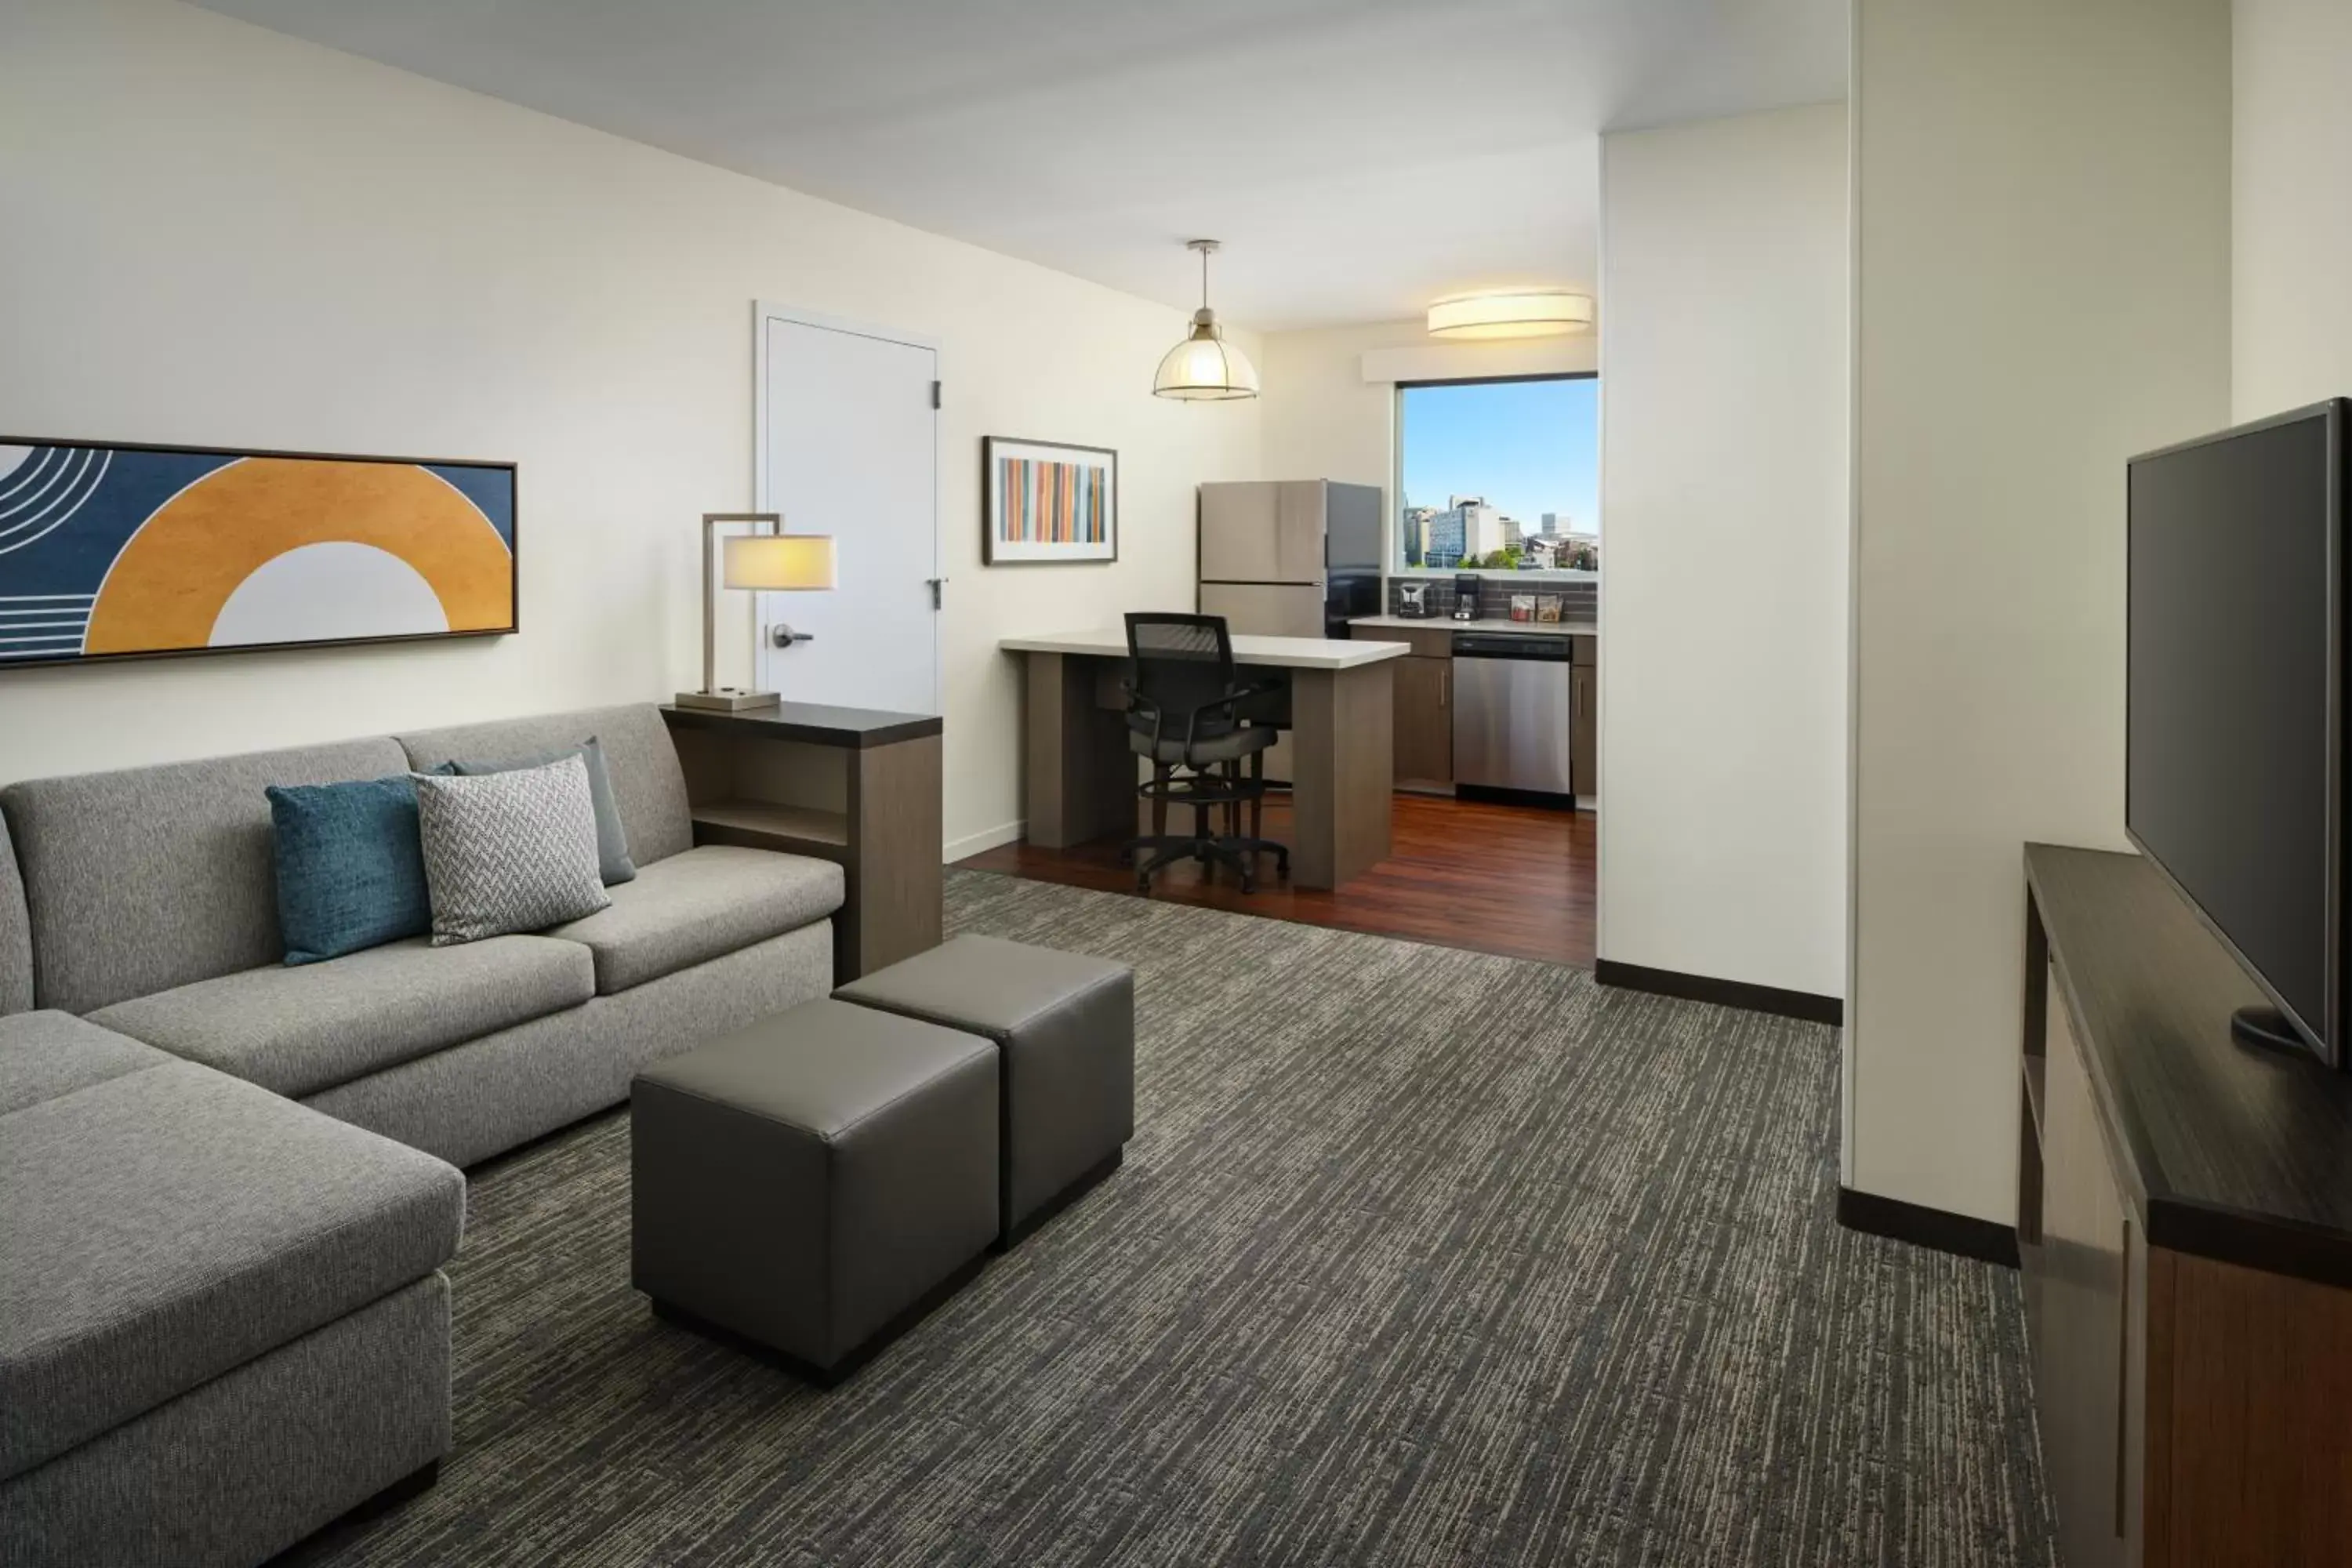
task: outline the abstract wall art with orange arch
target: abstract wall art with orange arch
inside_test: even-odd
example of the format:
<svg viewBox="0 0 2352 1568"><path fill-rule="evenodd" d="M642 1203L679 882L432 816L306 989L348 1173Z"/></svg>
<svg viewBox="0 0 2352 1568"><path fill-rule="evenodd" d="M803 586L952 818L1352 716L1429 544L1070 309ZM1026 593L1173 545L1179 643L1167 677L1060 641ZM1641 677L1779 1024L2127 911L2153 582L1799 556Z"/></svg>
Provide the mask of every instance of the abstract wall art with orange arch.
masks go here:
<svg viewBox="0 0 2352 1568"><path fill-rule="evenodd" d="M0 439L0 673L22 666L195 652L504 634L518 630L516 467L512 464Z"/></svg>

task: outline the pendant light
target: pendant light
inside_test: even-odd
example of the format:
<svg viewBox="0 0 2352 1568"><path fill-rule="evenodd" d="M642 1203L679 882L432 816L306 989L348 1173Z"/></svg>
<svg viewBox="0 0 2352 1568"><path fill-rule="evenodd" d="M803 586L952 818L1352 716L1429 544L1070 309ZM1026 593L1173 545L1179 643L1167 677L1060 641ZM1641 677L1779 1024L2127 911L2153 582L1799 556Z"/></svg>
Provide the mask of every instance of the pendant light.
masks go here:
<svg viewBox="0 0 2352 1568"><path fill-rule="evenodd" d="M1193 239L1186 247L1202 256L1202 305L1193 315L1191 334L1169 352L1160 363L1153 387L1154 395L1188 400L1222 400L1256 397L1259 393L1259 375L1244 353L1225 341L1223 332L1208 304L1208 258L1221 247L1213 239Z"/></svg>

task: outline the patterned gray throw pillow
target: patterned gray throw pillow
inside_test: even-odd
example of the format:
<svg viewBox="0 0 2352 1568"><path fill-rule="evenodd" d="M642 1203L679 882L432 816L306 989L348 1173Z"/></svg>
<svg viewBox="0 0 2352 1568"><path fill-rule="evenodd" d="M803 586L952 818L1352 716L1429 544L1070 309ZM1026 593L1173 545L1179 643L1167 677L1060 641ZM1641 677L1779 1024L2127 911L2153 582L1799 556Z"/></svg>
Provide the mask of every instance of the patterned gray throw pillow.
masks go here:
<svg viewBox="0 0 2352 1568"><path fill-rule="evenodd" d="M409 774L415 786L423 855L432 910L434 945L446 945L520 931L533 931L595 912L610 904L600 872L597 832L586 768L574 752L547 766L475 775Z"/></svg>

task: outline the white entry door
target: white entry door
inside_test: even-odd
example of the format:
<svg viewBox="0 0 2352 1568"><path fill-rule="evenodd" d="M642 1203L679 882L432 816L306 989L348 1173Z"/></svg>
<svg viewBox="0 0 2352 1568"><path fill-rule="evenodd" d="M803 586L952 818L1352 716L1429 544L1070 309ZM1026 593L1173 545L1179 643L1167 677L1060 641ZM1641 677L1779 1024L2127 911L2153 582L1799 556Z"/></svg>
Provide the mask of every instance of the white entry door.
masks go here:
<svg viewBox="0 0 2352 1568"><path fill-rule="evenodd" d="M782 512L785 532L832 534L836 539L837 588L829 592L763 593L760 597L760 684L789 700L929 714L939 713L937 490L937 348L929 342L761 305L757 310L756 510ZM780 650L769 633L780 622L814 637Z"/></svg>

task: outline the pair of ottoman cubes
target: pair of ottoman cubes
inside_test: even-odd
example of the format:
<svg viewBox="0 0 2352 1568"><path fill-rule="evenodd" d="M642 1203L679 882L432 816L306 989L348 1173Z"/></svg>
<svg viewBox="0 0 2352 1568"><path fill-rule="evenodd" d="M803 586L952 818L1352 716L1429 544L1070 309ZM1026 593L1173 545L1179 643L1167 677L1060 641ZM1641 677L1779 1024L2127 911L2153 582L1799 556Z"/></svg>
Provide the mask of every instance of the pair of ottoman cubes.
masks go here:
<svg viewBox="0 0 2352 1568"><path fill-rule="evenodd" d="M821 1386L836 1383L977 1272L990 1248L1003 1251L1117 1167L1133 1129L1134 1009L1131 971L1104 961L982 936L963 936L638 1074L633 1085L633 1279L662 1315L747 1342Z"/></svg>

